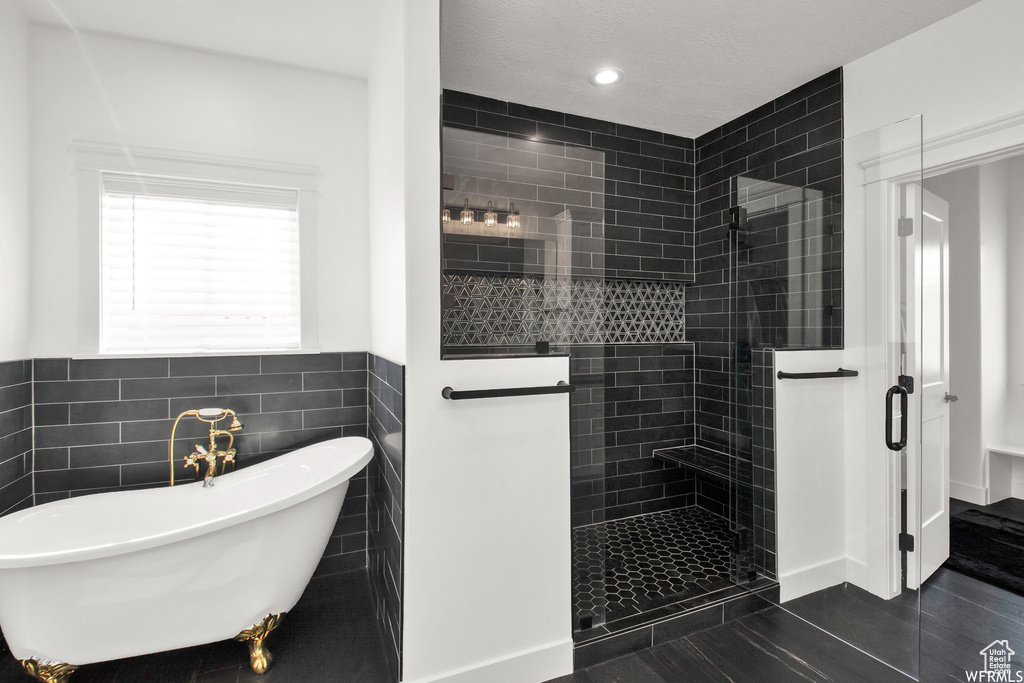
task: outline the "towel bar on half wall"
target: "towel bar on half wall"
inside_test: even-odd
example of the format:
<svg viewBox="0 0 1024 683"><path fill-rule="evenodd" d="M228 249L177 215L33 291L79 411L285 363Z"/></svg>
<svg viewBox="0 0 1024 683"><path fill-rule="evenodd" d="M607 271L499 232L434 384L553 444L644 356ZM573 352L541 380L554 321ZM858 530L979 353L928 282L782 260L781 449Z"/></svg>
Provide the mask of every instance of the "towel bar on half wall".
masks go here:
<svg viewBox="0 0 1024 683"><path fill-rule="evenodd" d="M508 388L476 390L466 390L458 391L449 386L444 387L441 392L443 398L450 400L459 400L485 398L506 397L570 393L574 392L574 386L564 381L559 381L555 386L543 386Z"/></svg>
<svg viewBox="0 0 1024 683"><path fill-rule="evenodd" d="M793 373L777 371L777 379L817 379L830 378L853 377L858 376L858 371L840 368L835 371L799 373Z"/></svg>

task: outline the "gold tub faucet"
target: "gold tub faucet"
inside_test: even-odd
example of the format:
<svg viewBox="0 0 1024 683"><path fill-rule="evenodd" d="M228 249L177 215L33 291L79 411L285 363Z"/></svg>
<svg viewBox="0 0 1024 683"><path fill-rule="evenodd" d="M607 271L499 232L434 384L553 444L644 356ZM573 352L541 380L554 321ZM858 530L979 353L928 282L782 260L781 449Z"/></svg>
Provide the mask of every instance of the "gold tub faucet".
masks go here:
<svg viewBox="0 0 1024 683"><path fill-rule="evenodd" d="M184 458L184 465L194 467L198 474L200 461L205 461L207 465L204 481L204 487L213 487L213 480L217 474L217 460L223 458L220 473L223 474L228 462L234 462L236 451L233 447L234 437L232 433L243 429L234 410L218 408L205 408L201 409L185 411L178 416L172 428L170 444L170 454L171 486L175 485L174 464L174 454L175 432L179 421L184 417L193 417L210 425L208 447L197 444L194 451ZM227 436L229 440L225 450L217 449L217 440L218 436ZM217 424L229 416L233 418L227 430L217 428Z"/></svg>

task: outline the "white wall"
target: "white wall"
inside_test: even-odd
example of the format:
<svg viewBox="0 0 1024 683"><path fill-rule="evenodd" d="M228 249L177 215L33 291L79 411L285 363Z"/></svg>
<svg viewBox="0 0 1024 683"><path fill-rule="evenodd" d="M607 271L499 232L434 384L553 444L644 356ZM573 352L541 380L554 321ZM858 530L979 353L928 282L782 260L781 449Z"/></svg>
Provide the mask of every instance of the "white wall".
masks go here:
<svg viewBox="0 0 1024 683"><path fill-rule="evenodd" d="M1008 368L1006 392L1005 427L1005 440L1009 443L1024 446L1024 157L1017 157L1010 162L1011 183L1007 211L1008 247L1006 251L1008 262L1007 300L1008 330ZM1024 472L1014 477L1014 481L1024 481Z"/></svg>
<svg viewBox="0 0 1024 683"><path fill-rule="evenodd" d="M440 241L439 237L440 127L439 0L404 0L404 72L406 299L407 319L405 521L404 681L419 683L430 681L520 683L545 680L572 672L569 486L569 424L567 395L453 402L440 397L444 385L467 389L509 386L548 385L569 377L566 357L536 359L439 361L440 325Z"/></svg>
<svg viewBox="0 0 1024 683"><path fill-rule="evenodd" d="M32 135L32 295L31 350L34 357L74 355L77 348L78 245L75 216L75 182L69 146L73 139L82 138L316 164L321 168L317 245L318 271L319 343L324 351L366 350L369 346L368 259L367 101L365 82L256 60L217 55L131 40L32 26L30 56Z"/></svg>
<svg viewBox="0 0 1024 683"><path fill-rule="evenodd" d="M981 268L979 211L979 168L973 167L930 178L926 182L926 188L949 203L949 316L953 323L950 327L950 391L959 397L959 402L950 405L950 496L979 505L987 504L987 474L985 464L985 447L982 435L982 361Z"/></svg>
<svg viewBox="0 0 1024 683"><path fill-rule="evenodd" d="M996 446L1005 442L1005 435L1008 357L1007 352L1008 331L1007 306L1008 285L1007 232L1007 204L1009 196L1009 170L1007 161L980 166L979 173L980 314L982 323L981 347L981 395L983 447ZM996 458L991 461L989 503L1010 496L1012 478L1011 461L1004 458Z"/></svg>
<svg viewBox="0 0 1024 683"><path fill-rule="evenodd" d="M0 361L29 358L29 273L30 263L29 240L29 146L28 25L13 2L0 3L0 121L0 203L0 318Z"/></svg>
<svg viewBox="0 0 1024 683"><path fill-rule="evenodd" d="M844 134L848 137L919 114L924 115L924 135L927 139L977 123L1024 110L1024 90L1007 85L1024 81L1024 55L1019 48L1020 27L1024 25L1024 4L1016 0L984 0L960 12L844 66Z"/></svg>
<svg viewBox="0 0 1024 683"><path fill-rule="evenodd" d="M405 149L404 112L404 69L405 45L394 37L404 33L404 14L401 0L386 0L375 41L368 80L369 137L369 202L373 209L369 214L370 284L369 296L370 316L370 352L401 364L406 363L406 272L404 222L405 210L404 153Z"/></svg>

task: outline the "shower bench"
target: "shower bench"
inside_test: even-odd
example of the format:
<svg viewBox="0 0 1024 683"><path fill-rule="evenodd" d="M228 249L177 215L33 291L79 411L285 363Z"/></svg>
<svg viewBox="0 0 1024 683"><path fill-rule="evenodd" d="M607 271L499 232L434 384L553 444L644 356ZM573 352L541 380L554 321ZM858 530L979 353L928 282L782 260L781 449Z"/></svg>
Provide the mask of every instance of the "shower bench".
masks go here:
<svg viewBox="0 0 1024 683"><path fill-rule="evenodd" d="M734 483L738 479L741 484L751 484L752 466L750 461L700 445L687 445L674 447L655 449L652 456L656 459L701 474L726 484Z"/></svg>

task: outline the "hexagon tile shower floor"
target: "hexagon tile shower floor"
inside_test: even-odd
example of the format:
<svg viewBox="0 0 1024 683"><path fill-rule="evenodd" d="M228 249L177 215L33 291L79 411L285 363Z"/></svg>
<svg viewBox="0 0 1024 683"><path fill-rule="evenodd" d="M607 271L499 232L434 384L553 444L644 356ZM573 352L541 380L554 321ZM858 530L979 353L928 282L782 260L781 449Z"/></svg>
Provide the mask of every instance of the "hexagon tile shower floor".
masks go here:
<svg viewBox="0 0 1024 683"><path fill-rule="evenodd" d="M573 529L574 585L574 623L578 628L582 620L592 616L594 626L730 586L730 558L728 521L702 508L688 507L584 526Z"/></svg>

